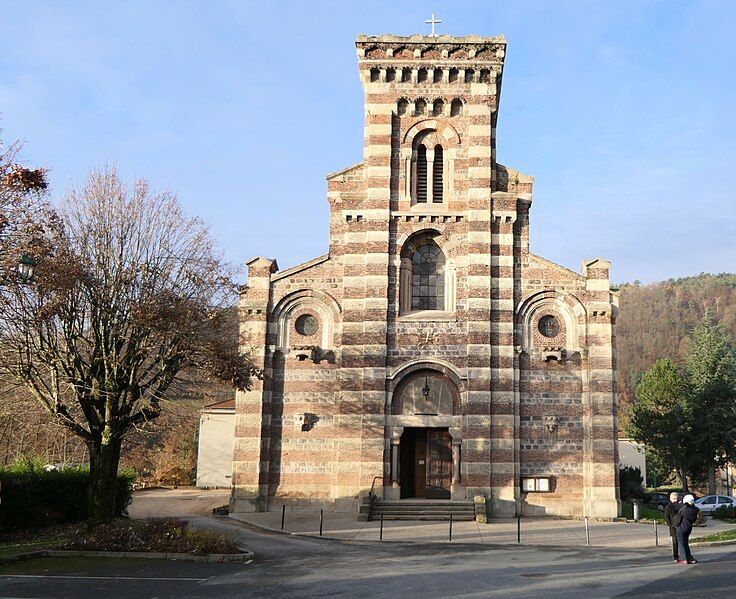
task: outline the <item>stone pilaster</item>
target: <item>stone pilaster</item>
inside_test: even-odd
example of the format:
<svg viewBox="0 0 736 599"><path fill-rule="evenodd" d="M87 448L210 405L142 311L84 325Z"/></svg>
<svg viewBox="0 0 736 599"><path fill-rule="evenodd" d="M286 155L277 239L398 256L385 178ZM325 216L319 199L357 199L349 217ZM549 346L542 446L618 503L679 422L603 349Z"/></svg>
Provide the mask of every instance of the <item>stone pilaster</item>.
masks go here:
<svg viewBox="0 0 736 599"><path fill-rule="evenodd" d="M620 510L617 480L617 435L615 369L613 354L614 343L615 297L611 291L609 278L610 262L599 258L583 262L582 269L589 298L586 306L588 317L588 338L589 342L587 358L588 388L588 401L586 418L587 422L586 439L588 445L584 463L585 481L585 514L596 517L616 517Z"/></svg>
<svg viewBox="0 0 736 599"><path fill-rule="evenodd" d="M271 276L278 268L275 260L257 257L246 263L248 267L248 285L242 290L239 301L241 351L250 353L255 367L264 371L263 380L253 379L250 390L236 392L236 414L233 465L233 492L231 500L232 511L259 511L267 509L271 418L269 383L271 374L267 351L268 319L271 306Z"/></svg>

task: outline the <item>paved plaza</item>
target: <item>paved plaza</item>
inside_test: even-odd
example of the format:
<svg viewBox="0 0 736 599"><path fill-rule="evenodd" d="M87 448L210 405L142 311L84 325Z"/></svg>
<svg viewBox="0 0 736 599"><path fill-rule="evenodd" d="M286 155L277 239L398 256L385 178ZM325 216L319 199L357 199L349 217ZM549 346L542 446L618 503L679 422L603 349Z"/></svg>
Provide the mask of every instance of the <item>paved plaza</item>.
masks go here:
<svg viewBox="0 0 736 599"><path fill-rule="evenodd" d="M139 518L158 516L198 517L211 515L213 508L227 504L229 493L227 489L209 490L186 488L174 490L158 489L137 492L130 512L132 517ZM579 547L587 544L584 521L579 520L521 518L521 544L529 545ZM625 548L655 548L655 529L654 524L589 521L590 545L596 547ZM487 525L473 522L453 522L452 543L517 544L517 522L513 519L492 519ZM383 541L424 542L448 542L450 533L448 522L416 521L385 521L383 527ZM358 522L356 514L325 511L323 517L323 536L332 538L353 541L379 541L381 522ZM320 509L308 511L287 511L284 520L284 532L319 536ZM240 515L238 520L264 529L281 530L281 511ZM693 530L693 538L733 528L733 525L709 519L707 526ZM659 524L657 531L660 546L667 547L669 540L666 528Z"/></svg>
<svg viewBox="0 0 736 599"><path fill-rule="evenodd" d="M48 597L78 599L106 597L144 599L148 598L325 597L459 597L468 598L495 597L596 598L649 596L690 597L708 593L726 597L734 594L733 573L736 569L736 546L694 548L699 565L684 567L671 563L666 535L659 548L654 547L653 526L629 523L591 522L591 547L586 546L583 523L573 520L522 520L522 545L516 544L515 521L493 521L489 524L455 523L452 544L448 542L449 523L385 522L384 541L378 541L380 522L358 523L352 515L325 512L324 533L334 538L317 538L320 514L287 512L286 527L293 535L267 531L260 527L280 527L280 513L251 514L258 527L211 514L211 509L226 503L228 491L190 489L137 491L130 513L133 517L166 516L187 517L195 527L217 530L231 535L256 555L251 562L218 564L157 560L73 558L46 558L0 566L0 597ZM701 532L712 532L724 525L711 523Z"/></svg>
<svg viewBox="0 0 736 599"><path fill-rule="evenodd" d="M196 517L195 525L230 532L256 553L253 562L241 564L214 564L170 561L75 558L55 558L16 563L0 567L0 597L48 597L78 599L112 597L116 599L276 597L296 598L349 597L413 598L444 597L483 598L544 597L548 599L579 597L591 599L625 596L646 596L691 597L711 593L724 597L733 595L733 573L736 569L736 546L711 547L695 551L701 563L685 568L672 563L665 548L546 547L510 544L506 546L477 543L354 542L264 532L226 518Z"/></svg>

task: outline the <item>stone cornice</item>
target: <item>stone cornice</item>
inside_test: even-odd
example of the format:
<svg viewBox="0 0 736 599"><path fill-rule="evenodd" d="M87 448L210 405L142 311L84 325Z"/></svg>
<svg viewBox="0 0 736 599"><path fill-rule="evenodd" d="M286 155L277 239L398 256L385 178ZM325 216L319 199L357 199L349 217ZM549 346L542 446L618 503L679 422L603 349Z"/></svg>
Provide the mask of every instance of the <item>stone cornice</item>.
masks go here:
<svg viewBox="0 0 736 599"><path fill-rule="evenodd" d="M457 37L448 35L428 36L417 34L409 36L401 36L389 34L374 36L359 34L356 38L356 45L361 43L370 44L376 43L415 44L426 44L430 45L443 44L468 44L479 45L493 43L507 45L506 39L503 34L496 36L488 37L484 36L472 35Z"/></svg>
<svg viewBox="0 0 736 599"><path fill-rule="evenodd" d="M462 65L469 63L503 63L507 44L504 36L490 37L471 36L457 37L443 35L435 37L417 35L405 37L392 35L374 36L359 35L355 42L359 61L374 60L403 61L439 61L452 60L453 64Z"/></svg>

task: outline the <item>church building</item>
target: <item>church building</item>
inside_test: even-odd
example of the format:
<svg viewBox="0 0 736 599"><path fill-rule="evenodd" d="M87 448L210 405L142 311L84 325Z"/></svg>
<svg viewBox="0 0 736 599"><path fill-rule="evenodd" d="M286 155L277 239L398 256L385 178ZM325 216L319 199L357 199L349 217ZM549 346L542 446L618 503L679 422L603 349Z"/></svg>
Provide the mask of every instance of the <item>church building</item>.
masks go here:
<svg viewBox="0 0 736 599"><path fill-rule="evenodd" d="M256 257L248 262L248 282L240 297L242 344L265 374L249 391L237 393L231 512L321 508L356 512L369 493L380 501L424 500L483 501L488 516L541 515L611 518L619 514L614 338L617 298L609 283L610 262L599 258L583 260L579 274L529 251L533 177L496 161L496 127L507 45L504 36L359 36L355 42L365 107L364 161L327 175L327 199L330 209L328 252L282 272L274 259Z"/></svg>

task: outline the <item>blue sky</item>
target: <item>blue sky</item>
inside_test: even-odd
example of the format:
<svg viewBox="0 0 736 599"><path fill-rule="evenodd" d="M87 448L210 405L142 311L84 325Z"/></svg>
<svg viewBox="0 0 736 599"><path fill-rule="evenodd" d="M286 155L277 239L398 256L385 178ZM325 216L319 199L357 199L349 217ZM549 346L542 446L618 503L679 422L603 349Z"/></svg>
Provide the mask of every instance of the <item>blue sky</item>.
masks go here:
<svg viewBox="0 0 736 599"><path fill-rule="evenodd" d="M282 269L327 252L326 174L362 160L362 97L353 42L357 34L429 32L424 22L433 10L443 21L437 31L454 35L506 35L508 43L498 130L498 160L536 177L531 238L532 251L578 271L581 259L599 256L612 260L614 281L652 281L691 274L736 270L736 203L733 190L736 151L736 2L724 1L438 1L433 3L409 1L151 2L2 2L0 26L0 126L4 140L23 139L25 161L49 167L55 197L82 181L91 168L117 163L124 178L145 177L155 187L175 190L189 213L207 221L230 261L240 263L256 254L277 258Z"/></svg>

